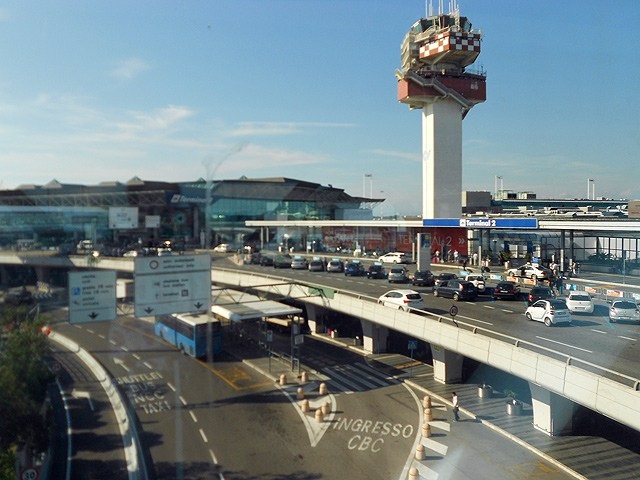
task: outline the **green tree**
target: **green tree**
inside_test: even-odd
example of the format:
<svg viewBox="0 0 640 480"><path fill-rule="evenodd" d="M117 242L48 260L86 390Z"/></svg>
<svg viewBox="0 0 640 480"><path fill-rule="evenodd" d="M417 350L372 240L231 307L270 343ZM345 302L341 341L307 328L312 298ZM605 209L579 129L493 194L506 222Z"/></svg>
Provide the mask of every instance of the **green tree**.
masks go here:
<svg viewBox="0 0 640 480"><path fill-rule="evenodd" d="M26 444L39 449L45 448L48 437L48 417L42 415L42 408L46 395L47 384L54 379L45 362L45 358L49 350L46 336L42 334L41 329L45 320L32 317L25 306L7 310L0 316L0 331L2 335L0 342L0 412L0 448L5 454L13 445Z"/></svg>

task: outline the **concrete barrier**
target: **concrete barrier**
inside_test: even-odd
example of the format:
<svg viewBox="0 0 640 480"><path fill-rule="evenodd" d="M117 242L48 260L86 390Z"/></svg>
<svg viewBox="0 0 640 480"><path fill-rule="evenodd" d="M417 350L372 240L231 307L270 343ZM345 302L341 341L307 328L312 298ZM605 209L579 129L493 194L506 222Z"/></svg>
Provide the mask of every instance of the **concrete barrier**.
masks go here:
<svg viewBox="0 0 640 480"><path fill-rule="evenodd" d="M51 331L48 338L75 354L91 371L101 385L108 397L118 423L124 446L124 450L129 480L145 480L147 477L143 462L139 462L140 445L138 435L135 427L135 423L130 420L128 411L117 388L113 384L108 374L99 362L88 352L71 340L58 333Z"/></svg>

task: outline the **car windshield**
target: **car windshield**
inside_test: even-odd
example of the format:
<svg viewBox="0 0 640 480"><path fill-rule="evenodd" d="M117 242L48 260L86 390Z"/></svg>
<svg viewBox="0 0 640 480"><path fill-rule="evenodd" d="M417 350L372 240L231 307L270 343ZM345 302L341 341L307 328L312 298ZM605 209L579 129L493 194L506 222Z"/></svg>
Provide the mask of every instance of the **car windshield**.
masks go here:
<svg viewBox="0 0 640 480"><path fill-rule="evenodd" d="M406 295L406 298L410 300L421 300L422 298L420 294L415 293L411 293Z"/></svg>
<svg viewBox="0 0 640 480"><path fill-rule="evenodd" d="M613 306L614 308L623 309L633 309L637 308L637 304L627 301L617 301L619 302L614 302Z"/></svg>
<svg viewBox="0 0 640 480"><path fill-rule="evenodd" d="M553 300L549 302L551 307L552 307L557 310L559 310L568 309L568 308L564 300Z"/></svg>
<svg viewBox="0 0 640 480"><path fill-rule="evenodd" d="M587 295L577 295L573 294L569 296L570 301L571 300L578 301L591 301L591 297Z"/></svg>

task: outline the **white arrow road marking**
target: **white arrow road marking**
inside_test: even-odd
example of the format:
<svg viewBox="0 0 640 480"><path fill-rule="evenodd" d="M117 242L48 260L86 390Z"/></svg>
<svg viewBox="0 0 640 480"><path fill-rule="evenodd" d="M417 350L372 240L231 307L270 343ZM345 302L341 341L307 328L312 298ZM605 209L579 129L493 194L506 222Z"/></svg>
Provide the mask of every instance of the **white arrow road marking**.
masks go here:
<svg viewBox="0 0 640 480"><path fill-rule="evenodd" d="M304 424L310 440L311 447L315 447L319 442L326 431L331 424L335 414L337 404L334 396L330 394L319 396L313 399L309 399L309 413L303 412L301 407L303 400L297 400L297 390L300 386L290 385L284 387L277 385L289 399L296 409ZM325 416L322 422L318 422L315 418L315 411L323 406L327 401L331 404L331 410L329 415ZM317 391L319 387L319 383L314 381L309 383L303 387L305 395L311 391L315 390Z"/></svg>
<svg viewBox="0 0 640 480"><path fill-rule="evenodd" d="M124 361L120 359L116 358L114 358L113 361L115 364L119 365L127 372L131 371L130 370L124 363Z"/></svg>
<svg viewBox="0 0 640 480"><path fill-rule="evenodd" d="M92 411L94 411L94 409L90 394L90 392L73 389L71 393L71 396L76 399L85 398L88 400L89 406Z"/></svg>

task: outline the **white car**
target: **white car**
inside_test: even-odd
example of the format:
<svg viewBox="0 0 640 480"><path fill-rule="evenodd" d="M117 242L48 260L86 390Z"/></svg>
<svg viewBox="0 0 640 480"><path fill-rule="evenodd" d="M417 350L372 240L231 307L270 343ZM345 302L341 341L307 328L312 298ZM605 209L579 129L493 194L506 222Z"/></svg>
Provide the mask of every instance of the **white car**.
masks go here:
<svg viewBox="0 0 640 480"><path fill-rule="evenodd" d="M525 264L520 267L516 268L512 268L507 271L508 276L527 278L541 280L546 279L550 279L552 275L552 271L545 267L537 265L529 264Z"/></svg>
<svg viewBox="0 0 640 480"><path fill-rule="evenodd" d="M484 293L486 286L486 280L484 276L480 274L469 274L464 277L464 280L470 282L475 286L478 293Z"/></svg>
<svg viewBox="0 0 640 480"><path fill-rule="evenodd" d="M229 245L227 244L220 244L215 247L214 247L213 251L219 253L228 253L229 251Z"/></svg>
<svg viewBox="0 0 640 480"><path fill-rule="evenodd" d="M424 309L425 305L424 300L419 292L408 289L401 289L399 290L393 290L389 291L378 298L378 303L387 306L407 311L410 309Z"/></svg>
<svg viewBox="0 0 640 480"><path fill-rule="evenodd" d="M635 301L623 300L616 300L611 302L609 310L609 321L612 323L622 320L633 321L640 322L640 310Z"/></svg>
<svg viewBox="0 0 640 480"><path fill-rule="evenodd" d="M386 254L379 257L377 261L384 263L391 263L398 264L409 263L409 260L406 254L401 252L391 252Z"/></svg>
<svg viewBox="0 0 640 480"><path fill-rule="evenodd" d="M550 300L539 300L535 302L526 309L525 316L530 320L542 322L547 326L558 325L556 324L564 323L571 324L572 318L566 303L563 299L552 299Z"/></svg>
<svg viewBox="0 0 640 480"><path fill-rule="evenodd" d="M589 294L585 292L581 291L571 291L566 299L567 306L572 313L588 313L590 314L594 312L594 304L593 300Z"/></svg>

